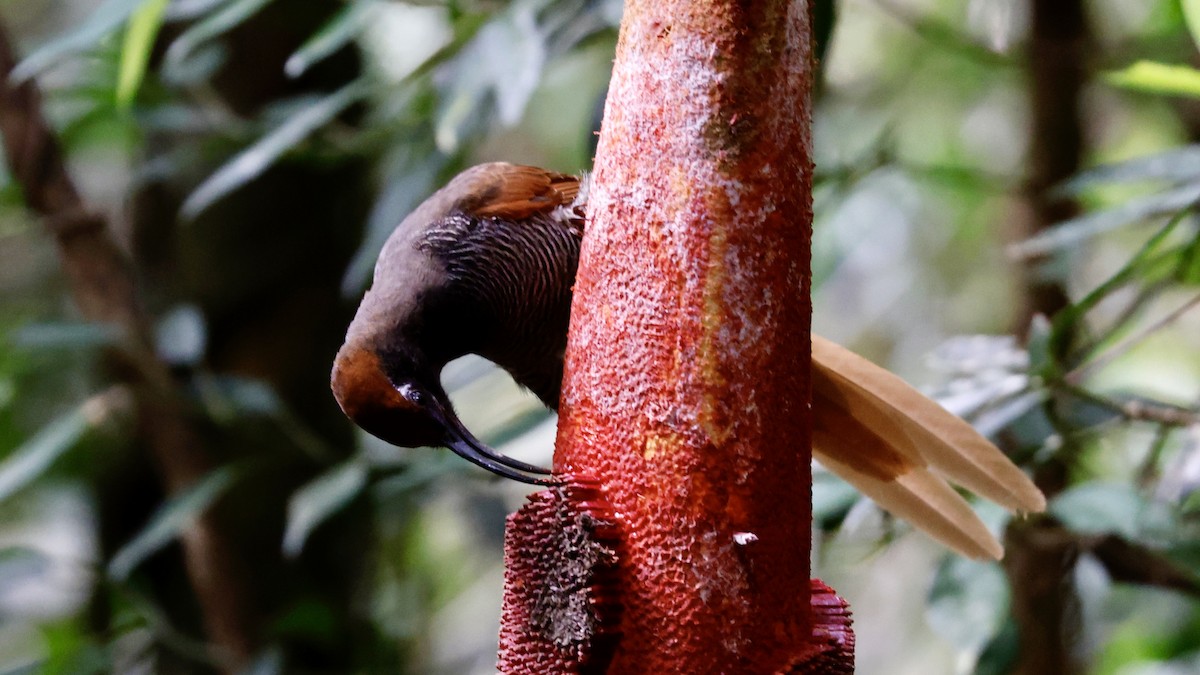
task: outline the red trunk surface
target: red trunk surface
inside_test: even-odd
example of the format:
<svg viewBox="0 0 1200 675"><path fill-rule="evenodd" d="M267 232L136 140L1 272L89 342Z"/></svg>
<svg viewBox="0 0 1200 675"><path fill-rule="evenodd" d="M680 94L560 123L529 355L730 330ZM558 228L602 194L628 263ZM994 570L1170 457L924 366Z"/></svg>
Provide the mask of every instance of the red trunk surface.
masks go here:
<svg viewBox="0 0 1200 675"><path fill-rule="evenodd" d="M626 8L598 154L572 316L556 467L598 479L620 519L618 582L622 601L621 637L609 673L770 673L795 669L813 649L810 603L809 267L811 223L810 94L813 72L806 3L783 1L629 0Z"/></svg>

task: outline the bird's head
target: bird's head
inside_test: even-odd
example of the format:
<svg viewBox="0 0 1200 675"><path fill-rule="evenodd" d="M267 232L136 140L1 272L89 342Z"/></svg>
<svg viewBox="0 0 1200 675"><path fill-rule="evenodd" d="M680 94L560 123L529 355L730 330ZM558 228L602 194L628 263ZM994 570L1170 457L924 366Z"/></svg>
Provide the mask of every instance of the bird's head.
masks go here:
<svg viewBox="0 0 1200 675"><path fill-rule="evenodd" d="M331 376L331 388L344 413L361 428L384 441L401 447L445 446L460 456L496 474L526 483L544 485L554 484L546 470L502 455L477 439L458 419L435 373L423 375L400 364L389 364L372 348L347 342L336 356Z"/></svg>

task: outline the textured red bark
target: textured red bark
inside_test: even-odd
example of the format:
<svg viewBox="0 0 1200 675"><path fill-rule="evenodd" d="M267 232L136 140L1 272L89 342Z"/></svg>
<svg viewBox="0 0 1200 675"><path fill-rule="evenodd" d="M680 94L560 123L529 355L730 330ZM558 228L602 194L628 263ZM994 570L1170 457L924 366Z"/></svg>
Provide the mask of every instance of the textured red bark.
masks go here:
<svg viewBox="0 0 1200 675"><path fill-rule="evenodd" d="M598 479L620 519L618 583L623 607L621 637L608 673L743 673L808 672L799 665L815 644L809 606L810 488L809 362L811 193L810 93L813 69L806 2L748 1L631 0L627 2L597 158L587 230L576 284L555 466Z"/></svg>

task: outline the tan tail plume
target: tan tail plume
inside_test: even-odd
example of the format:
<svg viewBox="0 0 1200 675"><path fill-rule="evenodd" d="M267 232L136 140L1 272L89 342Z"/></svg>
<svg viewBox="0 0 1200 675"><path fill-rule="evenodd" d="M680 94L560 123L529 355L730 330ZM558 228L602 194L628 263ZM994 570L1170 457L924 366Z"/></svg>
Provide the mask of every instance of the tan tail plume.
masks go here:
<svg viewBox="0 0 1200 675"><path fill-rule="evenodd" d="M961 554L975 558L999 558L1004 551L964 499L948 484L948 480L1016 512L1044 511L1046 499L1030 479L1001 452L970 425L905 383L902 379L826 339L812 335L813 425L813 452L818 461L892 513L903 518Z"/></svg>

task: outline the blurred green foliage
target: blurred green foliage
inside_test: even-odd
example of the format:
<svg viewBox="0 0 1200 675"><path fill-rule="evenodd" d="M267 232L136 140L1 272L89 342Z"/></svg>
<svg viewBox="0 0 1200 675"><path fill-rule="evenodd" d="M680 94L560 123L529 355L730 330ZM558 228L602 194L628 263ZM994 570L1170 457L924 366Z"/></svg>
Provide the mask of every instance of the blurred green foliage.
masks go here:
<svg viewBox="0 0 1200 675"><path fill-rule="evenodd" d="M394 449L349 429L325 387L329 363L384 238L401 218L451 174L474 162L501 158L573 171L589 167L594 114L603 99L621 8L617 0L458 0L427 2L279 0L19 0L0 7L25 56L16 77L37 79L82 190L133 254L163 359L170 364L218 468L191 489L166 495L103 355L115 336L106 327L81 324L69 306L52 242L21 207L20 191L6 175L0 197L0 672L211 672L224 662L209 645L176 538L207 507L221 514L253 583L258 652L247 672L492 672L498 619L502 517L520 503L524 486L497 484L445 453ZM1187 580L1200 577L1200 315L1191 310L1200 302L1200 119L1195 102L1195 2L1102 0L1088 3L1096 34L1089 53L1099 70L1086 94L1087 169L1055 190L1085 207L1075 216L1018 241L1011 223L1024 218L1029 157L1026 6L997 0L819 3L824 80L816 107L815 328L893 367L975 422L1034 472L1061 465L1067 477L1049 512L1085 552L1067 571L1079 593L1080 633L1073 644L1091 673L1192 673L1200 662L1200 612L1194 587L1120 578L1089 546L1113 534ZM856 606L861 672L1011 672L1018 648L1007 581L998 565L958 560L889 520L837 479L819 470L814 477L815 570ZM544 464L553 441L553 420L504 376L476 358L453 363L443 378L468 425L508 454ZM1028 260L1036 278L1061 284L1072 303L1052 316L1022 316L1023 277L1014 269ZM981 505L984 520L1001 529L1006 516Z"/></svg>

